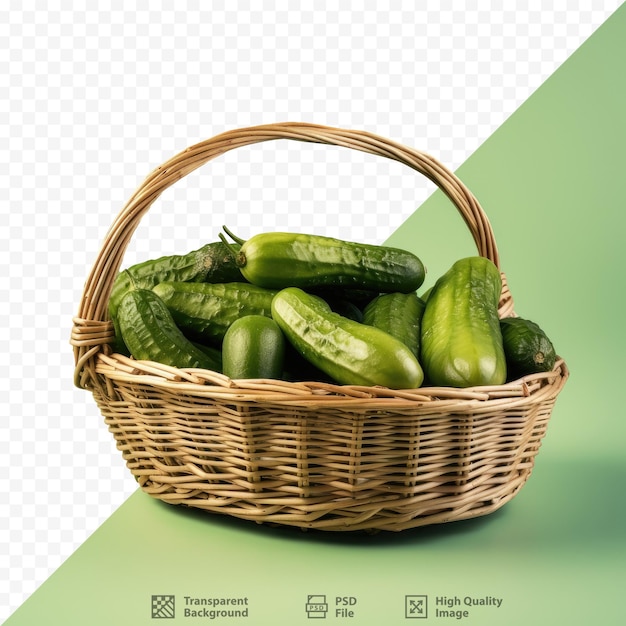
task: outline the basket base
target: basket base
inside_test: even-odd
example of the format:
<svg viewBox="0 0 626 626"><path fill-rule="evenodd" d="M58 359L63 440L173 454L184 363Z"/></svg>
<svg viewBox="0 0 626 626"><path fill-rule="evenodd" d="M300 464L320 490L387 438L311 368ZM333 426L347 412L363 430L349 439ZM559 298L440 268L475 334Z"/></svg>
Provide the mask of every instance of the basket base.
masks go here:
<svg viewBox="0 0 626 626"><path fill-rule="evenodd" d="M287 507L259 503L256 507L209 496L203 498L199 493L192 497L164 491L152 483L141 486L143 492L160 501L170 505L197 510L271 526L299 528L304 531L311 530L335 532L359 532L377 533L382 531L397 532L420 527L439 525L486 516L498 510L515 497L530 476L530 470L518 478L513 485L510 480L499 489L477 487L469 492L465 497L451 496L447 507L444 499L439 499L436 510L432 502L424 501L424 498L411 498L401 505L381 498L378 502L361 503L357 500L340 507L338 503L314 505L304 499Z"/></svg>

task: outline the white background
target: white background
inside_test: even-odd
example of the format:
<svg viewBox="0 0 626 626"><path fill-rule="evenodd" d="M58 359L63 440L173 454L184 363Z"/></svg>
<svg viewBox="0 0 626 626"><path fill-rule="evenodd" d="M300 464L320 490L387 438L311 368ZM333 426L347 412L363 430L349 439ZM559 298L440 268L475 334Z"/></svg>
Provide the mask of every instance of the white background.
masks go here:
<svg viewBox="0 0 626 626"><path fill-rule="evenodd" d="M31 0L0 10L0 202L2 209L0 264L4 301L1 310L0 521L0 622L7 618L137 488L89 393L73 388L73 356L68 337L87 273L117 212L151 170L189 145L232 128L280 121L303 121L371 131L430 153L454 170L621 5L617 1L541 3L455 2L394 2L151 2L147 11L131 2L96 3L97 9L85 10L82 3L50 1L46 8ZM235 151L181 181L153 206L127 249L124 265L157 255L186 252L216 238L223 222L245 238L257 230L300 229L378 243L390 235L433 189L413 173L354 152L287 142L274 142Z"/></svg>

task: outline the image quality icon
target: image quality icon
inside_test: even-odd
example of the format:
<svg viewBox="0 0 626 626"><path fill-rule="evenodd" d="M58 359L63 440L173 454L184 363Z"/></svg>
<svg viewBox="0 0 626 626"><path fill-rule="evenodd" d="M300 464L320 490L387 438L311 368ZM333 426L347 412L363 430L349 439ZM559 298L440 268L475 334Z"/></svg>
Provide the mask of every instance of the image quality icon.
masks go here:
<svg viewBox="0 0 626 626"><path fill-rule="evenodd" d="M407 595L405 598L405 618L412 619L427 618L428 614L428 599L426 595Z"/></svg>

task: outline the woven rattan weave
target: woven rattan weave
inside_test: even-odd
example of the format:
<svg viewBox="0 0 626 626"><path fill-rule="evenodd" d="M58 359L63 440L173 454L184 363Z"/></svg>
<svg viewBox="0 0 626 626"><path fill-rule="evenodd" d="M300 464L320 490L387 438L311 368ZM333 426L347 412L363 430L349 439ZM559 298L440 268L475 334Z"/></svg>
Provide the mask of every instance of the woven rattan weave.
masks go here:
<svg viewBox="0 0 626 626"><path fill-rule="evenodd" d="M475 197L456 176L430 156L366 132L297 123L283 123L229 131L184 150L151 173L115 219L88 277L70 337L75 357L75 384L91 392L128 466L143 491L163 501L255 521L332 531L367 530L399 530L480 516L494 511L513 498L529 477L556 400L569 374L561 358L551 372L533 375L500 386L463 389L426 387L413 390L393 391L389 389L269 380L233 381L218 373L204 370L182 370L151 362L138 361L112 352L113 327L108 315L108 298L126 248L141 218L165 189L204 164L230 150L263 141L284 139L342 146L399 161L432 180L458 209L475 241L479 253L501 266L490 223ZM499 315L515 314L505 275Z"/></svg>

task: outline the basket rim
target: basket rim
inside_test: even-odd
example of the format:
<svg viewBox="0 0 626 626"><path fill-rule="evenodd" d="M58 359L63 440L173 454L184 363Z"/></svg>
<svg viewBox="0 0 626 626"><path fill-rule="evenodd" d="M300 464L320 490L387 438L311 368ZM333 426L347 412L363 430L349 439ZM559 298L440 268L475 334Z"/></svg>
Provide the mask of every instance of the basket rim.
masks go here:
<svg viewBox="0 0 626 626"><path fill-rule="evenodd" d="M315 381L302 381L294 382L270 379L249 379L233 380L223 374L209 370L188 368L182 369L151 361L139 360L116 353L98 354L96 372L110 384L134 384L167 391L205 397L221 403L258 403L306 408L338 408L354 411L395 411L423 406L436 411L451 409L461 412L468 410L475 412L482 406L489 405L489 411L500 403L508 409L518 404L522 406L532 401L545 401L556 397L569 377L569 371L564 360L558 357L552 370L529 375L498 385L461 388L427 386L414 389L397 390L384 387L372 387L356 385L344 385Z"/></svg>

